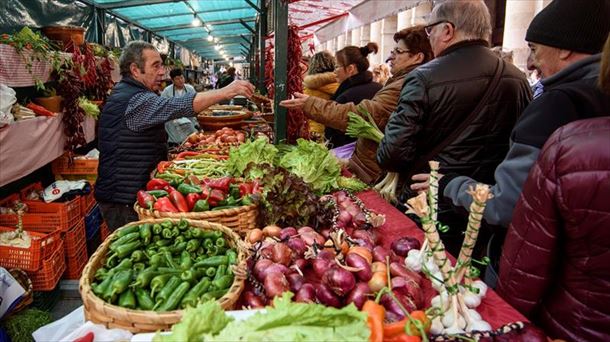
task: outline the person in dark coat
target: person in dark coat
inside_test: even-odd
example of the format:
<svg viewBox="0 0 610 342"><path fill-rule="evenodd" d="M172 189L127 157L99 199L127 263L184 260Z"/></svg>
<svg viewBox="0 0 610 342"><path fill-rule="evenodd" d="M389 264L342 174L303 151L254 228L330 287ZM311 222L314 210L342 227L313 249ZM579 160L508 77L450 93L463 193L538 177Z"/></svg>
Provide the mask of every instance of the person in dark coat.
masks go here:
<svg viewBox="0 0 610 342"><path fill-rule="evenodd" d="M222 75L219 81L218 88L223 88L227 86L232 83L235 79L235 77L236 69L233 67L229 67L226 72L227 73Z"/></svg>
<svg viewBox="0 0 610 342"><path fill-rule="evenodd" d="M252 96L254 88L248 81L236 81L221 91L217 90L200 93L188 93L182 97L163 98L157 94L165 73L160 55L152 44L141 41L132 41L123 49L119 62L122 79L113 89L100 115L98 135L100 156L99 157L98 176L95 187L95 196L109 229L114 230L138 218L132 207L136 200L137 191L144 189L152 171L159 162L167 158L167 135L165 131L165 122L182 117L190 117L214 104L237 95Z"/></svg>
<svg viewBox="0 0 610 342"><path fill-rule="evenodd" d="M368 69L370 65L367 57L369 54L378 52L378 45L372 42L363 47L348 46L336 52L337 65L335 71L337 80L340 84L334 95L330 99L336 102L342 104L353 102L357 104L366 99L371 99L382 87L382 85L373 81L373 75ZM325 127L325 136L329 143L329 148L338 147L356 141L356 139L349 137L342 132L333 128Z"/></svg>
<svg viewBox="0 0 610 342"><path fill-rule="evenodd" d="M524 74L514 66L499 59L488 47L491 30L490 15L484 1L446 1L434 7L429 24L426 28L436 58L410 72L407 76L401 92L397 108L391 115L385 129L385 135L377 152L377 159L381 167L390 172L398 172L400 176L397 196L402 204L417 193L409 190L410 175L429 171L425 157L459 127L478 105L491 82L497 70L501 71L498 84L486 105L456 139L430 158L439 161L441 173L458 172L489 181L493 180L493 172L508 150L508 140L511 129L531 99L530 88ZM458 253L463 237L462 232L466 226L466 216L454 212L450 205L442 205L439 209L439 221L451 228L442 238L448 251Z"/></svg>

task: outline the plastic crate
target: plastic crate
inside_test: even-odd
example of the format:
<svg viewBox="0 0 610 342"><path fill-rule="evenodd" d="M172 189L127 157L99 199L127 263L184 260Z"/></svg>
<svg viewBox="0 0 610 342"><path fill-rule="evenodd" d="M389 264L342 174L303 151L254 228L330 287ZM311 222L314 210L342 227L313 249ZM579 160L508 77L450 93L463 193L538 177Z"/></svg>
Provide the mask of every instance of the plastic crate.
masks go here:
<svg viewBox="0 0 610 342"><path fill-rule="evenodd" d="M107 225L103 220L102 223L100 225L100 237L101 241L105 241L105 240L111 233Z"/></svg>
<svg viewBox="0 0 610 342"><path fill-rule="evenodd" d="M37 272L28 273L32 282L34 291L49 291L54 289L61 278L62 275L66 268L65 256L63 242L60 241L52 255L42 261L42 267Z"/></svg>
<svg viewBox="0 0 610 342"><path fill-rule="evenodd" d="M88 253L86 244L84 244L74 255L70 256L66 256L66 270L64 275L64 279L80 279L80 277L84 268L88 261Z"/></svg>
<svg viewBox="0 0 610 342"><path fill-rule="evenodd" d="M100 208L96 205L85 217L85 223L86 237L88 241L91 237L99 230L100 225L102 221L102 217Z"/></svg>
<svg viewBox="0 0 610 342"><path fill-rule="evenodd" d="M64 246L67 256L73 256L77 254L86 244L86 236L84 220L82 218L79 222L64 233Z"/></svg>
<svg viewBox="0 0 610 342"><path fill-rule="evenodd" d="M57 244L60 242L60 232L58 231L47 233L32 232L27 231L31 238L31 244L29 248L22 248L10 246L0 246L0 266L7 268L19 268L25 271L34 272L40 269L42 261L53 253ZM0 227L0 232L6 232L13 231L16 229L5 227Z"/></svg>
<svg viewBox="0 0 610 342"><path fill-rule="evenodd" d="M79 175L96 174L98 168L99 160L95 159L74 159L72 165L69 164L68 156L65 154L60 157L56 159L52 162L52 170L53 174L58 175L62 175L75 174Z"/></svg>

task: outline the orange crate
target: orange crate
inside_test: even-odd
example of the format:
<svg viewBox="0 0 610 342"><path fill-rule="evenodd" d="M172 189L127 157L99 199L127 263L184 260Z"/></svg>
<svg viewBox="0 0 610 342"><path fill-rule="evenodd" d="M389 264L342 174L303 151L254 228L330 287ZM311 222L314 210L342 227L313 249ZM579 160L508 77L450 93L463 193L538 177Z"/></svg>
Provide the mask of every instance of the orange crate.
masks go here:
<svg viewBox="0 0 610 342"><path fill-rule="evenodd" d="M75 159L72 166L69 165L67 155L65 154L60 157L56 159L52 162L52 170L53 174L57 175L74 174L84 175L89 174L97 174L99 160L95 159Z"/></svg>
<svg viewBox="0 0 610 342"><path fill-rule="evenodd" d="M103 220L102 223L100 225L100 230L101 242L103 242L110 234L111 233L107 225Z"/></svg>
<svg viewBox="0 0 610 342"><path fill-rule="evenodd" d="M80 279L80 277L84 268L88 261L87 247L85 243L81 248L75 255L71 256L70 255L66 256L66 270L64 275L64 279Z"/></svg>
<svg viewBox="0 0 610 342"><path fill-rule="evenodd" d="M48 291L53 290L56 286L66 268L65 256L63 242L60 241L55 250L50 257L42 261L42 266L38 272L28 273L32 282L34 291Z"/></svg>
<svg viewBox="0 0 610 342"><path fill-rule="evenodd" d="M33 232L27 231L31 238L31 244L29 248L22 248L10 246L0 246L0 266L7 268L19 268L25 271L34 272L40 269L41 265L41 261L50 256L55 249L55 247L60 241L60 235L58 230L50 233L45 233ZM0 232L6 232L13 231L16 229L5 227L0 227Z"/></svg>
<svg viewBox="0 0 610 342"><path fill-rule="evenodd" d="M86 238L85 223L83 218L78 223L66 231L64 237L64 246L67 256L71 257L77 254L84 245L86 249Z"/></svg>

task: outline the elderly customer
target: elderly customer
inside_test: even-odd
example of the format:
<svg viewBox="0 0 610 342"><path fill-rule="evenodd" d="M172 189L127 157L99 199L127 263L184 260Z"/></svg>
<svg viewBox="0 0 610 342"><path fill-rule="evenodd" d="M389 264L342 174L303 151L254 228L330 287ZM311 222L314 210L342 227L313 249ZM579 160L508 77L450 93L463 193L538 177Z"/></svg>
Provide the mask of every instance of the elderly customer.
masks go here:
<svg viewBox="0 0 610 342"><path fill-rule="evenodd" d="M237 95L249 96L253 94L254 87L248 81L235 81L223 89L196 94L190 93L180 98L164 98L156 95L165 74L160 54L152 44L141 41L132 41L124 48L119 63L122 79L113 89L101 113L98 133L100 154L95 196L100 205L104 219L112 230L138 218L132 208L138 190L144 188L151 172L156 165L167 157L167 138L164 125L167 121L182 117L192 117L204 109L223 100L229 99Z"/></svg>
<svg viewBox="0 0 610 342"><path fill-rule="evenodd" d="M395 110L401 89L407 74L418 66L429 61L432 57L432 51L424 30L422 26L415 26L397 32L394 36L395 45L391 53L390 61L392 76L382 89L378 91L372 99L363 101L358 104L370 112L380 130L384 127L390 114ZM288 108L301 107L307 116L330 127L343 131L347 128L348 112L359 113L357 103L352 102L343 104L299 94L295 94L296 99L283 101L279 104ZM370 184L378 179L382 171L375 159L378 144L370 140L364 139L358 139L354 153L349 161L349 169L361 179Z"/></svg>

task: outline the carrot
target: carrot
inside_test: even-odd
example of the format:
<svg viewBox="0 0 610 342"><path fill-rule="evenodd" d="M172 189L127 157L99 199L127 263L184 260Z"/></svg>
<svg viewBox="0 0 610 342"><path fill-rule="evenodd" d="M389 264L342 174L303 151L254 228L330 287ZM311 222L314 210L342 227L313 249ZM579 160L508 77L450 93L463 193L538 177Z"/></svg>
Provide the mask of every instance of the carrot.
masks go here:
<svg viewBox="0 0 610 342"><path fill-rule="evenodd" d="M367 300L362 307L362 311L368 314L367 323L371 332L370 338L370 342L383 342L383 322L385 315L385 308L381 305L371 300Z"/></svg>

